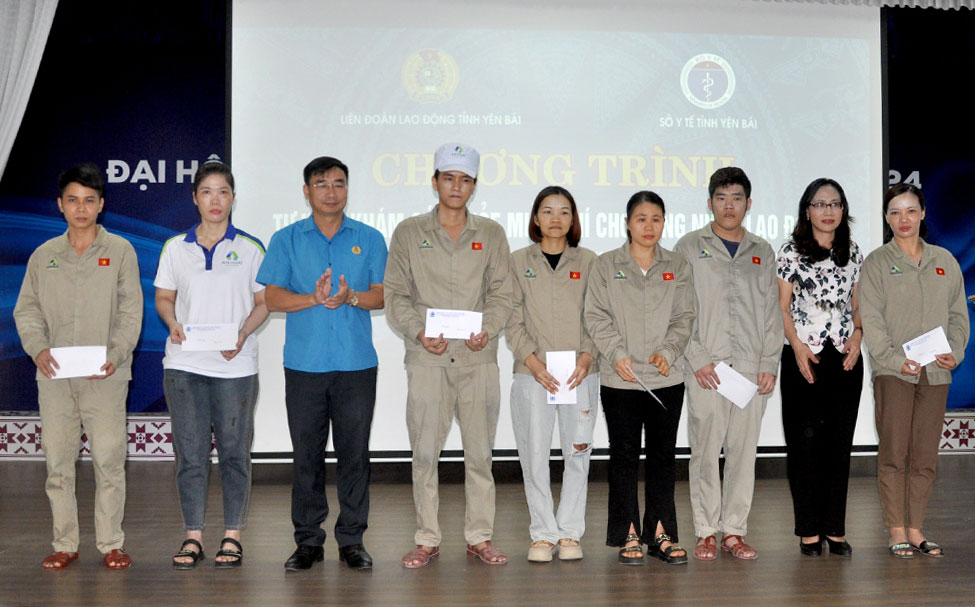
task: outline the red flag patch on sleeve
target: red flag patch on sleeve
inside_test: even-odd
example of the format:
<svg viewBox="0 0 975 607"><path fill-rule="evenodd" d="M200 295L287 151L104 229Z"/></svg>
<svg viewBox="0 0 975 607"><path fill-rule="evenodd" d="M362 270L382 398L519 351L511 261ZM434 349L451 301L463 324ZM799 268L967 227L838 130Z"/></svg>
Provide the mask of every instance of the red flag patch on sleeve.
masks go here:
<svg viewBox="0 0 975 607"><path fill-rule="evenodd" d="M663 273L662 276L664 281L670 281L674 280L674 274L672 273L666 272L668 273Z"/></svg>
<svg viewBox="0 0 975 607"><path fill-rule="evenodd" d="M581 273L576 271L570 271L569 275L570 279L572 279L576 280L581 279Z"/></svg>
<svg viewBox="0 0 975 607"><path fill-rule="evenodd" d="M752 259L753 264L761 265L761 258L757 256L753 256Z"/></svg>
<svg viewBox="0 0 975 607"><path fill-rule="evenodd" d="M945 275L945 271L944 269L940 267L936 267L936 273L939 275L943 276Z"/></svg>
<svg viewBox="0 0 975 607"><path fill-rule="evenodd" d="M110 258L99 258L98 261L98 265L101 266L110 266Z"/></svg>
<svg viewBox="0 0 975 607"><path fill-rule="evenodd" d="M480 242L472 242L472 250L483 250L483 244Z"/></svg>

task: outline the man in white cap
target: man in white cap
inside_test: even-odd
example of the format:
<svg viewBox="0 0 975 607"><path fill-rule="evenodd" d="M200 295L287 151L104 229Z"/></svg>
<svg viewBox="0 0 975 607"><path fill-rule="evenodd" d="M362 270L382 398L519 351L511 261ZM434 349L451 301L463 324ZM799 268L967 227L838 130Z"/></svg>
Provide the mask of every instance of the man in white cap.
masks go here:
<svg viewBox="0 0 975 607"><path fill-rule="evenodd" d="M384 281L387 320L402 335L406 346L405 362L408 375L407 422L413 457L413 491L417 516L416 547L403 557L402 564L409 569L423 567L438 555L442 537L438 521L438 461L455 414L458 421L464 447L466 512L465 533L468 554L488 564L506 564L507 556L491 544L495 511L495 490L491 461L500 404L500 386L497 359L498 338L512 309L513 284L509 274L509 249L505 232L497 222L469 213L466 205L475 191L480 154L468 145L449 143L436 150L432 185L440 202L431 212L402 221L393 233ZM424 336L427 308L482 312L481 330L465 340Z"/></svg>

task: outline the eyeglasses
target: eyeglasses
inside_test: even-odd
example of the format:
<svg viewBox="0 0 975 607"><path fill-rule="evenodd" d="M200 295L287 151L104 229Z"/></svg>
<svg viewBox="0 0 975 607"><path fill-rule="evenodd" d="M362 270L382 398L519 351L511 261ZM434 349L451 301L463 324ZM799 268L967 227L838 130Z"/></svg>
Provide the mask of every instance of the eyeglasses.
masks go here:
<svg viewBox="0 0 975 607"><path fill-rule="evenodd" d="M821 211L825 209L834 210L840 210L843 208L843 204L840 202L834 202L826 203L819 201L821 202L815 202L810 204L811 207Z"/></svg>

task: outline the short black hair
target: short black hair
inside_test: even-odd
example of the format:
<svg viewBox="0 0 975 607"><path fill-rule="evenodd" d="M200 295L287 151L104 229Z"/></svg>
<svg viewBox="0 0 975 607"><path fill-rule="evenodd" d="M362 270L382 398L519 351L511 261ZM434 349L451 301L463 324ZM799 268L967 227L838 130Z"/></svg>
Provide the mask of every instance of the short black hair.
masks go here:
<svg viewBox="0 0 975 607"><path fill-rule="evenodd" d="M93 189L97 191L100 198L104 198L105 182L100 170L93 162L86 162L67 169L59 175L58 180L59 197L63 195L64 191L70 183L77 183L85 187Z"/></svg>
<svg viewBox="0 0 975 607"><path fill-rule="evenodd" d="M709 198L713 198L715 191L720 187L725 187L733 185L741 185L744 189L746 198L750 198L751 192L751 184L749 179L743 170L738 167L725 167L719 169L711 176L708 188L709 194Z"/></svg>
<svg viewBox="0 0 975 607"><path fill-rule="evenodd" d="M311 178L317 175L323 174L329 170L336 167L340 168L345 175L346 181L349 179L349 171L347 166L341 161L333 157L327 156L321 156L313 160L306 165L303 172L304 183L311 186Z"/></svg>
<svg viewBox="0 0 975 607"><path fill-rule="evenodd" d="M212 160L204 163L198 167L193 179L193 193L196 194L203 180L212 175L220 175L224 176L232 192L236 189L233 175L229 166L221 161L216 160Z"/></svg>

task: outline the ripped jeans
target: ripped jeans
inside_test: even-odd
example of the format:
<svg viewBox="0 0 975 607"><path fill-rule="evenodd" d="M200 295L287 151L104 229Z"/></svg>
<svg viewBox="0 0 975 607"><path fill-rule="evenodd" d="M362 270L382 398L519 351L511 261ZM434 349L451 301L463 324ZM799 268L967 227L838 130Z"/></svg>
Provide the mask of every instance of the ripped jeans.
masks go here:
<svg viewBox="0 0 975 607"><path fill-rule="evenodd" d="M172 419L172 435L176 461L176 480L181 509L186 530L203 530L207 499L208 477L210 469L211 426L218 451L224 514L224 528L228 530L244 530L246 525L251 485L251 464L250 451L253 439L254 415L259 383L257 374L238 378L217 378L174 369L164 369L164 392Z"/></svg>
<svg viewBox="0 0 975 607"><path fill-rule="evenodd" d="M594 427L597 415L599 380L598 373L589 374L577 389L577 405L553 405L547 403L546 392L530 374L515 373L512 385L510 403L514 434L524 477L525 492L531 518L530 535L533 542L543 540L554 544L564 537L579 541L584 534L589 470ZM555 512L550 483L549 463L556 415L559 421L560 444L564 462L564 470L558 510ZM582 450L577 450L574 445L586 445Z"/></svg>

